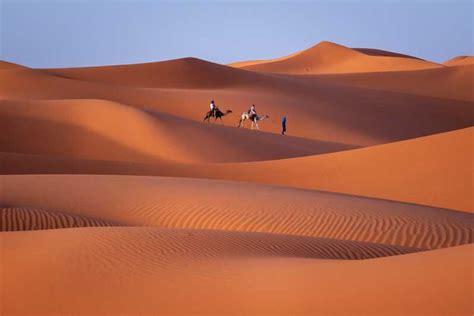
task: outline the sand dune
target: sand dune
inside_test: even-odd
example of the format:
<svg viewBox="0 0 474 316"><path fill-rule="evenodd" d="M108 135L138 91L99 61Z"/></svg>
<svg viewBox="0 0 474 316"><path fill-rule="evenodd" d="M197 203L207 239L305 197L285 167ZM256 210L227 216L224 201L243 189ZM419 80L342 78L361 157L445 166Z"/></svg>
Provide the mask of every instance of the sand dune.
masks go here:
<svg viewBox="0 0 474 316"><path fill-rule="evenodd" d="M417 95L457 100L474 101L473 83L474 73L474 65L468 65L457 67L449 67L412 71L377 73L351 74L323 75L324 80L338 84L367 88L406 93Z"/></svg>
<svg viewBox="0 0 474 316"><path fill-rule="evenodd" d="M210 229L228 231L255 232L327 238L427 249L451 246L472 242L472 223L473 215L464 213L400 203L368 199L310 191L232 182L176 178L107 176L1 176L3 191L1 204L16 206L31 205L43 209L57 209L72 215L94 218L130 226L151 226L171 228Z"/></svg>
<svg viewBox="0 0 474 316"><path fill-rule="evenodd" d="M239 62L226 66L194 58L130 65L53 69L35 69L0 61L0 285L2 315L116 314L209 315L437 315L472 315L473 193L472 147L474 118L473 69L471 56L462 56L440 64L401 54L376 49L350 48L325 41L308 49L276 59ZM260 123L262 131L235 128L241 114L255 103L259 113L270 117ZM201 122L212 98L222 110L233 110L221 123ZM280 118L288 116L288 136L280 136Z"/></svg>
<svg viewBox="0 0 474 316"><path fill-rule="evenodd" d="M218 178L259 182L345 193L428 205L471 212L474 210L472 197L474 172L472 163L473 159L472 149L474 128L471 128L390 144L332 154L276 161L225 166L214 168L212 172L200 171L208 177L214 175Z"/></svg>
<svg viewBox="0 0 474 316"><path fill-rule="evenodd" d="M0 59L0 70L11 70L13 69L24 68L24 67L17 64L12 63L5 61L1 61Z"/></svg>
<svg viewBox="0 0 474 316"><path fill-rule="evenodd" d="M253 74L243 70L233 69L229 69L229 67L195 58L183 58L173 60L140 64L76 68L52 69L44 69L43 71L47 73L65 78L78 79L95 82L142 87L181 88L188 88L193 89L200 88L204 89L217 87L221 88L241 85L246 82L260 78L265 78L265 76Z"/></svg>
<svg viewBox="0 0 474 316"><path fill-rule="evenodd" d="M462 130L435 135L412 140L331 154L281 160L250 163L226 164L192 164L186 165L167 161L151 164L127 163L104 161L69 159L51 156L26 155L7 153L0 153L0 172L4 174L27 173L63 173L157 175L222 179L246 181L336 192L408 202L469 212L473 210L471 195L472 189L472 128Z"/></svg>
<svg viewBox="0 0 474 316"><path fill-rule="evenodd" d="M234 129L201 124L160 113L149 113L118 103L99 100L50 100L46 101L0 101L0 122L3 127L3 131L0 136L0 148L5 152L51 155L84 159L129 161L155 163L160 160L203 162L216 162L249 161L284 158L349 149L354 146L321 141L315 141L293 137L283 138L277 135L265 133L257 133L242 129L238 130Z"/></svg>
<svg viewBox="0 0 474 316"><path fill-rule="evenodd" d="M279 120L282 115L289 115L289 131L291 135L323 141L347 144L354 146L366 146L442 132L473 125L474 112L472 102L447 100L422 96L415 96L404 93L346 86L342 87L323 78L305 78L275 75L262 77L256 73L249 73L252 77L257 76L258 80L250 79L242 87L206 89L153 89L128 86L118 86L111 84L69 79L47 74L42 71L29 69L3 72L0 76L0 98L8 99L102 99L197 121L201 121L208 108L208 101L213 97L224 110L232 109L235 113L224 120L224 124L236 127L240 114L248 109L250 102L256 103L260 114L270 114L270 120L261 123L262 130L279 133ZM439 83L431 81L427 85L435 90ZM230 76L239 69L226 68ZM451 81L454 87L457 83L455 76ZM452 95L448 88L447 95Z"/></svg>
<svg viewBox="0 0 474 316"><path fill-rule="evenodd" d="M474 56L458 56L444 62L443 64L447 66L453 66L470 65L474 64Z"/></svg>
<svg viewBox="0 0 474 316"><path fill-rule="evenodd" d="M86 240L82 242L101 242L102 237L106 237L101 243L107 243L108 237L118 241L126 239L137 242L137 247L144 256L156 259L157 266L180 269L180 265L173 267L175 258L181 260L186 259L191 262L209 259L220 256L229 257L247 256L252 257L287 257L325 259L358 260L412 253L420 250L414 248L341 240L261 233L205 230L152 228L146 227L113 227L89 228L59 230L59 235L63 234L71 236L85 234L94 239L98 237L96 241ZM116 244L117 249L102 249L106 252L111 251L117 251L131 252L127 245L120 246ZM115 253L109 258L102 258L106 260L122 260L116 256L127 256L124 252L122 255Z"/></svg>
<svg viewBox="0 0 474 316"><path fill-rule="evenodd" d="M247 62L230 64L235 67L239 67L249 70L263 72L294 74L338 73L371 72L393 71L423 69L442 67L437 64L408 56L379 50L363 49L352 49L344 46L329 42L322 42L296 54L279 59L262 62Z"/></svg>
<svg viewBox="0 0 474 316"><path fill-rule="evenodd" d="M382 56L399 57L415 59L422 60L422 59L412 56L404 54L389 51L377 49L369 48L351 48L354 50L362 53L367 55L376 56Z"/></svg>
<svg viewBox="0 0 474 316"><path fill-rule="evenodd" d="M8 314L28 314L33 312L43 314L71 313L88 314L118 313L209 314L289 314L293 313L312 314L344 314L348 311L360 314L380 314L384 313L415 314L451 313L462 315L472 313L471 297L471 282L459 282L460 278L469 279L472 272L472 246L462 247L374 260L339 262L310 259L327 248L321 244L302 247L299 239L285 238L282 243L265 244L272 239L261 239L258 235L230 233L163 230L148 228L84 228L79 229L56 230L2 234L5 273L4 284L10 290L4 293L3 311ZM22 304L24 297L29 297L29 304ZM345 286L339 286L342 279Z"/></svg>

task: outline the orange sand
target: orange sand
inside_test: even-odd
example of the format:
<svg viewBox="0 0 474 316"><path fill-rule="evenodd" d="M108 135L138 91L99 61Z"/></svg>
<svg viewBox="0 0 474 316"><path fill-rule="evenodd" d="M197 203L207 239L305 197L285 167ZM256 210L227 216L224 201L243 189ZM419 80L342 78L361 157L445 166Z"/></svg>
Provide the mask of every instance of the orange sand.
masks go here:
<svg viewBox="0 0 474 316"><path fill-rule="evenodd" d="M405 55L376 49L350 48L325 41L308 49L276 59L238 62L226 66L194 58L131 65L54 69L35 69L0 61L0 315L101 315L105 314L216 315L473 315L473 173L474 105L472 56L460 56L440 64ZM271 116L259 123L261 131L236 127L240 116L254 102L259 113ZM212 98L223 111L232 110L221 122L201 122ZM288 136L280 136L280 117L288 116Z"/></svg>
<svg viewBox="0 0 474 316"><path fill-rule="evenodd" d="M235 63L231 66L257 71L279 73L302 74L329 73L375 72L379 72L405 70L412 71L410 70L442 67L441 65L415 58L405 55L371 49L352 49L344 46L329 42L322 42L312 47L292 55L283 58L265 61Z"/></svg>

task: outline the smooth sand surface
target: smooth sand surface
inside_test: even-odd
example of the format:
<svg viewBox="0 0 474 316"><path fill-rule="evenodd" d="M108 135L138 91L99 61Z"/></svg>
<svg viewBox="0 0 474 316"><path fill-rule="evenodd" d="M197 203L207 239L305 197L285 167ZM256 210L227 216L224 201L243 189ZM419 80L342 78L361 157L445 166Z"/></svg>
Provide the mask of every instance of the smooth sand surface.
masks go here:
<svg viewBox="0 0 474 316"><path fill-rule="evenodd" d="M324 41L312 47L292 55L283 58L261 62L247 62L230 64L233 66L249 70L276 73L299 74L334 73L369 72L378 72L421 69L442 67L441 65L404 55L373 49L353 49L330 42Z"/></svg>
<svg viewBox="0 0 474 316"><path fill-rule="evenodd" d="M274 133L280 133L280 117L287 115L289 135L354 146L367 146L428 135L471 126L474 120L474 110L472 106L471 92L462 88L458 98L454 97L457 87L467 87L471 82L471 75L453 76L443 79L444 85L452 87L440 89L440 78L434 75L432 79L423 78L424 90L440 90L434 95L420 95L405 91L395 91L346 85L321 77L266 74L251 72L193 59L181 65L189 72L201 70L200 76L208 79L179 75L159 76L160 63L108 67L72 69L73 73L79 71L82 76L73 79L60 75L51 74L51 70L19 69L3 71L0 77L0 98L21 100L42 99L102 99L153 112L157 112L201 122L212 98L225 111L230 109L234 112L222 120L224 125L236 127L241 115L252 103L256 104L258 113L271 115L268 120L260 122L261 130ZM156 76L152 76L144 70L146 66L158 68ZM413 86L419 81L414 75ZM121 71L125 66L128 71ZM445 68L438 68L441 73ZM397 81L404 81L404 76Z"/></svg>
<svg viewBox="0 0 474 316"><path fill-rule="evenodd" d="M453 66L470 65L474 64L474 56L458 56L444 62L443 64L447 66Z"/></svg>
<svg viewBox="0 0 474 316"><path fill-rule="evenodd" d="M316 78L323 78L328 81L339 84L365 88L380 89L378 90L399 92L416 95L457 100L474 101L474 65L464 65L466 66L450 67L403 72L378 73L356 74L326 75L317 76Z"/></svg>
<svg viewBox="0 0 474 316"><path fill-rule="evenodd" d="M283 138L278 135L267 133L257 133L244 129L220 127L209 124L205 126L190 120L181 119L162 113L150 113L136 108L113 102L101 100L58 100L12 101L0 101L0 122L3 130L0 136L0 147L6 152L63 156L84 159L111 160L142 162L154 162L161 160L196 162L230 162L278 159L351 149L356 147L349 145L292 137ZM41 139L49 141L42 143Z"/></svg>
<svg viewBox="0 0 474 316"><path fill-rule="evenodd" d="M441 64L398 53L369 48L349 48L326 41L312 47L277 59L238 62L225 66L193 57L131 65L51 69L37 69L0 61L0 315L473 315L473 143L474 108L472 56L460 56ZM259 114L270 116L259 122L260 131L237 127L240 116L254 103ZM227 115L220 121L202 122L212 98ZM287 115L288 136L280 136L280 118Z"/></svg>
<svg viewBox="0 0 474 316"><path fill-rule="evenodd" d="M201 174L211 177L249 181L345 193L421 204L472 212L474 208L472 195L474 174L473 163L474 127L400 142L331 154L264 162L222 166L206 172L200 167Z"/></svg>
<svg viewBox="0 0 474 316"><path fill-rule="evenodd" d="M49 173L151 175L191 177L235 180L300 188L322 190L419 204L470 212L474 211L472 198L473 186L473 128L459 130L400 142L359 149L297 158L245 163L187 163L163 160L152 164L101 160L88 160L47 155L29 155L14 153L0 153L0 171L5 174Z"/></svg>

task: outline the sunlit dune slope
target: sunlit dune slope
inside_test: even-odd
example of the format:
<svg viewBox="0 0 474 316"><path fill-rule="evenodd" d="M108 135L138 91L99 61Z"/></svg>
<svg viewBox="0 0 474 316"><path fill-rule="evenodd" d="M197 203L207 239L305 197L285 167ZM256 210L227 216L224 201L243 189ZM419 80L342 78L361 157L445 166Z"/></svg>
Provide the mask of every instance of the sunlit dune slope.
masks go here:
<svg viewBox="0 0 474 316"><path fill-rule="evenodd" d="M24 67L14 63L12 63L5 61L0 60L0 71L3 70L10 70L15 69L26 68Z"/></svg>
<svg viewBox="0 0 474 316"><path fill-rule="evenodd" d="M236 179L346 193L428 205L466 211L474 211L472 196L474 172L473 171L473 150L474 128L465 129L406 141L332 154L266 162L217 167L206 174L215 175L219 178Z"/></svg>
<svg viewBox="0 0 474 316"><path fill-rule="evenodd" d="M0 153L0 171L5 174L26 173L72 173L158 175L189 177L198 177L247 181L337 192L401 201L471 212L473 208L471 196L473 183L472 154L472 128L390 144L329 154L282 160L232 164L194 164L188 165L166 162L150 164L127 163L70 159L51 156L26 155L7 153Z"/></svg>
<svg viewBox="0 0 474 316"><path fill-rule="evenodd" d="M474 65L466 65L457 67L449 67L411 71L376 73L325 75L316 76L327 82L366 88L406 93L417 95L457 100L474 101Z"/></svg>
<svg viewBox="0 0 474 316"><path fill-rule="evenodd" d="M447 66L453 66L470 65L474 64L474 56L458 56L444 62L443 64Z"/></svg>
<svg viewBox="0 0 474 316"><path fill-rule="evenodd" d="M264 131L279 132L279 121L282 115L288 115L288 130L291 135L331 142L347 144L354 146L364 146L411 138L471 126L474 120L474 109L472 102L449 100L389 91L379 91L369 88L342 86L324 78L316 77L268 75L246 72L251 78L242 82L241 86L207 89L199 89L199 82L194 82L195 88L183 89L146 88L132 86L118 86L114 84L71 79L48 74L43 71L30 69L23 69L0 72L0 99L102 99L129 105L137 108L155 111L197 121L201 121L208 108L209 99L215 99L223 110L232 109L234 113L224 119L224 124L235 127L242 112L246 111L251 103L255 103L260 114L270 114L270 119L259 124ZM425 83L427 89L437 90L440 81ZM452 78L448 86L455 87L465 85ZM452 96L453 90L448 89L437 97ZM226 71L231 73L239 70L227 66Z"/></svg>
<svg viewBox="0 0 474 316"><path fill-rule="evenodd" d="M2 151L30 154L52 155L75 158L156 163L161 160L204 162L245 161L284 158L355 148L348 145L290 137L284 138L278 135L206 125L160 113L154 114L114 102L98 100L44 100L42 101L0 101L0 120L3 130L0 136L0 147Z"/></svg>
<svg viewBox="0 0 474 316"><path fill-rule="evenodd" d="M14 206L29 205L40 209L59 210L70 215L101 219L108 222L131 226L151 226L173 228L206 229L248 232L255 232L338 239L428 249L451 246L472 242L472 223L473 215L465 213L393 202L302 190L223 181L176 178L113 176L26 175L22 176L1 176L3 190L0 204Z"/></svg>
<svg viewBox="0 0 474 316"><path fill-rule="evenodd" d="M251 73L243 70L235 69L222 65L195 58L183 58L172 60L139 64L75 68L51 69L43 69L45 73L72 79L79 79L88 81L131 86L142 87L181 88L221 88L241 85L252 80L262 80L266 76Z"/></svg>
<svg viewBox="0 0 474 316"><path fill-rule="evenodd" d="M341 73L366 72L374 72L393 71L421 69L442 67L441 65L404 55L379 50L363 49L352 49L344 46L329 42L322 42L310 48L284 58L263 62L232 64L235 66L254 71L291 74Z"/></svg>
<svg viewBox="0 0 474 316"><path fill-rule="evenodd" d="M153 228L82 228L1 234L4 276L3 312L10 314L56 314L63 313L92 314L119 313L123 314L152 313L183 315L196 314L346 314L348 310L357 314L446 314L467 315L472 313L472 283L467 281L472 274L472 245L401 256L359 261L309 260L326 249L322 244L301 246L298 239L284 238L283 244L251 234L176 230L161 230Z"/></svg>

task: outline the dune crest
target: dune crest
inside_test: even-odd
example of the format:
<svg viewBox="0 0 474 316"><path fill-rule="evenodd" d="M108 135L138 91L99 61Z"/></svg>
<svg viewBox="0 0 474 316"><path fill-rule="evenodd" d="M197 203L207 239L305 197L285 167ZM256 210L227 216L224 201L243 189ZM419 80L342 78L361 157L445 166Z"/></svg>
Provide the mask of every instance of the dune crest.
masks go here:
<svg viewBox="0 0 474 316"><path fill-rule="evenodd" d="M455 66L470 65L474 64L474 56L458 56L444 62L443 64L447 66Z"/></svg>
<svg viewBox="0 0 474 316"><path fill-rule="evenodd" d="M0 61L0 286L2 315L118 314L133 315L297 315L472 315L473 191L474 90L472 56L461 56L440 64L401 54L372 48L350 48L330 42L322 42L312 47L280 58L222 65L192 57L140 64L51 69L37 69ZM253 103L262 118L259 130L236 126ZM212 99L225 114L222 121L203 122ZM282 136L282 117L286 117L287 135Z"/></svg>
<svg viewBox="0 0 474 316"><path fill-rule="evenodd" d="M0 105L0 122L4 128L0 136L0 147L3 152L46 155L79 159L157 163L161 160L199 163L210 162L228 162L251 161L285 158L350 149L356 146L291 137L282 138L278 135L266 133L255 133L248 130L223 127L210 124L206 125L156 112L147 112L119 103L101 100L47 100L25 101L1 100Z"/></svg>
<svg viewBox="0 0 474 316"><path fill-rule="evenodd" d="M31 205L44 209L57 209L72 215L93 218L100 218L108 222L131 226L152 226L166 228L204 229L227 231L254 232L337 239L424 249L431 249L458 245L472 242L472 214L420 206L311 191L215 180L153 177L45 175L41 176L1 176L3 195L0 203L11 205ZM29 193L24 194L22 189Z"/></svg>
<svg viewBox="0 0 474 316"><path fill-rule="evenodd" d="M10 153L0 153L0 171L5 174L43 173L68 173L179 176L246 181L300 188L328 191L407 202L468 212L473 211L471 195L472 189L472 138L473 128L461 130L400 142L361 149L344 151L337 153L278 160L245 163L207 164L181 164L174 162L164 161L147 164L73 159L44 155L29 155Z"/></svg>
<svg viewBox="0 0 474 316"><path fill-rule="evenodd" d="M422 69L442 67L437 64L401 54L371 49L353 49L334 43L323 41L314 46L294 54L278 59L266 61L246 62L230 64L235 67L262 72L292 74L345 73L378 72Z"/></svg>

